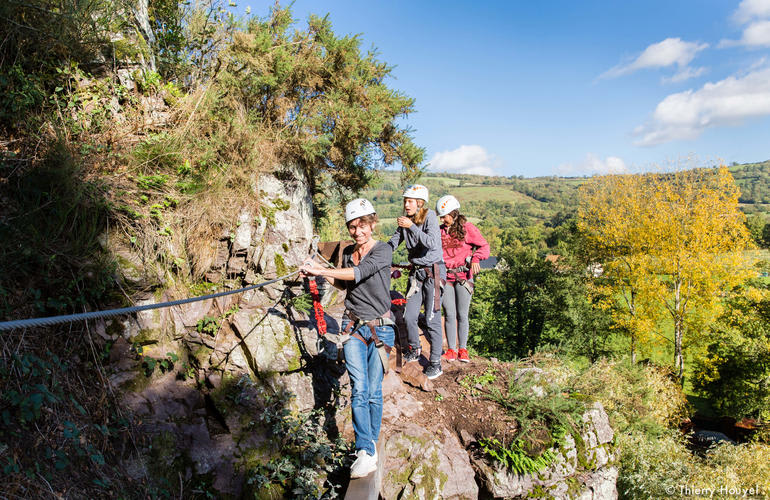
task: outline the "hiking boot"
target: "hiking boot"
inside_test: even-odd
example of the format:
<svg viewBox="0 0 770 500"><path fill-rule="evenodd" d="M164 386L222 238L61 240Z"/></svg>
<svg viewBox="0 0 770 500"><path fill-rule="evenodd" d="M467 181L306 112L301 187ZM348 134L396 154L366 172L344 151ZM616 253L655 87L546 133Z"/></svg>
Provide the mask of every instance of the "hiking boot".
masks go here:
<svg viewBox="0 0 770 500"><path fill-rule="evenodd" d="M462 362L466 362L466 363L470 361L469 355L467 349L459 349L458 352L457 359Z"/></svg>
<svg viewBox="0 0 770 500"><path fill-rule="evenodd" d="M438 363L431 363L426 369L424 373L429 380L432 380L442 375L443 373L440 362Z"/></svg>
<svg viewBox="0 0 770 500"><path fill-rule="evenodd" d="M417 349L410 347L403 354L403 362L405 363L419 360L421 353L421 349L417 348Z"/></svg>
<svg viewBox="0 0 770 500"><path fill-rule="evenodd" d="M451 362L456 360L457 358L457 353L456 351L452 349L448 349L442 356L442 360L445 360Z"/></svg>
<svg viewBox="0 0 770 500"><path fill-rule="evenodd" d="M373 456L368 454L365 450L361 449L356 452L356 459L351 466L350 475L351 479L364 477L375 471L377 468L378 459L375 448L375 455Z"/></svg>

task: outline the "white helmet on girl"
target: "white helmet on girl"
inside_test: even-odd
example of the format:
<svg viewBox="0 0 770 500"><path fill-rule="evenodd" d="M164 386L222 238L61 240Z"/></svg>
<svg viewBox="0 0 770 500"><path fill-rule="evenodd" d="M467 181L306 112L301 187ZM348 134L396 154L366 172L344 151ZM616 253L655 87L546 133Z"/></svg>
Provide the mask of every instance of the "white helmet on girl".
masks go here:
<svg viewBox="0 0 770 500"><path fill-rule="evenodd" d="M345 219L346 223L363 216L376 213L372 204L367 199L361 198L353 200L346 205L345 212Z"/></svg>
<svg viewBox="0 0 770 500"><path fill-rule="evenodd" d="M404 192L403 195L404 198L422 199L427 203L429 198L429 192L427 187L417 184L413 184L415 185L408 186Z"/></svg>
<svg viewBox="0 0 770 500"><path fill-rule="evenodd" d="M445 195L437 200L436 210L438 215L442 217L450 213L455 210L460 210L460 203L454 196L450 195Z"/></svg>

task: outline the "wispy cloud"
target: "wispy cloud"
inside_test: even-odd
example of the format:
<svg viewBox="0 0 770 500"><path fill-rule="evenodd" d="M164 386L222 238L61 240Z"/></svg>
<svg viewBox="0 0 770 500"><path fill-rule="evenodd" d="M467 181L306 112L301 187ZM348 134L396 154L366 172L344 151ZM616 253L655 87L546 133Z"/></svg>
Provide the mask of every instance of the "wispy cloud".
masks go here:
<svg viewBox="0 0 770 500"><path fill-rule="evenodd" d="M751 48L755 48L770 47L770 0L743 0L736 11L733 15L733 19L741 25L745 25L740 40L722 39L717 47L722 48L738 46L743 46Z"/></svg>
<svg viewBox="0 0 770 500"><path fill-rule="evenodd" d="M625 163L621 158L613 156L608 156L603 160L597 155L593 153L588 153L583 161L577 164L569 163L563 163L557 167L557 174L567 176L573 176L599 174L618 174L625 173L629 171Z"/></svg>
<svg viewBox="0 0 770 500"><path fill-rule="evenodd" d="M669 95L658 104L649 122L637 128L633 133L640 138L635 143L641 146L650 146L676 140L697 138L706 128L741 125L748 118L770 115L770 68L764 67L750 72L741 77L731 76L715 83L706 83L700 90L690 90Z"/></svg>
<svg viewBox="0 0 770 500"><path fill-rule="evenodd" d="M434 171L492 176L497 174L494 169L499 167L499 160L485 150L482 146L476 145L462 145L455 150L438 152L429 160L430 170Z"/></svg>
<svg viewBox="0 0 770 500"><path fill-rule="evenodd" d="M679 69L677 76L671 77L670 81L678 81L702 74L704 68L692 69L687 67L697 54L708 47L708 43L687 42L677 38L668 38L660 42L650 45L637 57L632 61L620 64L600 75L598 79L609 78L614 78L635 72L639 70L653 68L662 68L676 65Z"/></svg>
<svg viewBox="0 0 770 500"><path fill-rule="evenodd" d="M670 77L666 77L662 78L662 83L675 83L683 81L703 75L708 69L704 67L693 68L689 67L685 67L678 72L674 75Z"/></svg>

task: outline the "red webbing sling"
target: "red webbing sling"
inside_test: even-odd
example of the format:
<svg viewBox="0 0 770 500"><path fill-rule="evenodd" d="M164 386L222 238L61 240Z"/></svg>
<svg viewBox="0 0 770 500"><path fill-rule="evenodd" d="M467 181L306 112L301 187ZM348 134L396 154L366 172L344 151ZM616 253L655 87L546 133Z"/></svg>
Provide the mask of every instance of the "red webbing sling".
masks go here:
<svg viewBox="0 0 770 500"><path fill-rule="evenodd" d="M308 277L308 285L313 303L313 307L317 325L318 333L321 337L327 333L327 326L324 315L324 311L320 301L320 297L317 286L316 279L313 275L313 277Z"/></svg>

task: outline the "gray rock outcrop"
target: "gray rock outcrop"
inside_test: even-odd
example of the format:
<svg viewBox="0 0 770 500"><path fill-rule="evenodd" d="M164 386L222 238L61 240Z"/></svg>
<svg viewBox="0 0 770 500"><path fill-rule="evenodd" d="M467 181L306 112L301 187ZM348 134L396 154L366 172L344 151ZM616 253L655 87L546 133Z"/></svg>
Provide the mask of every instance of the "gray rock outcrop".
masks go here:
<svg viewBox="0 0 770 500"><path fill-rule="evenodd" d="M473 462L486 489L496 498L527 497L537 495L541 497L560 499L583 498L612 500L617 498L616 482L617 478L617 469L611 464L614 459L611 443L614 434L605 411L601 403L597 402L583 413L584 426L579 436L579 442L571 435L566 435L560 446L551 449L557 456L553 463L544 470L528 474L520 475L498 464L491 464L484 459L473 458Z"/></svg>
<svg viewBox="0 0 770 500"><path fill-rule="evenodd" d="M328 399L345 383L322 366L308 368L306 360L317 353L317 334L306 321L298 321L279 301L287 284L280 282L249 292L167 308L145 311L125 320L109 320L96 325L100 338L113 343L107 368L112 388L121 390L124 404L141 422L141 430L150 454L131 457L125 465L138 474L147 473L147 463L189 467L179 473L212 474L213 487L225 495L240 496L244 478L239 476L239 457L252 456L269 436L251 424L260 401L282 397L288 410L305 411L315 408L319 400ZM264 173L255 183L260 210L237 212L232 235L223 235L207 276L221 283L230 280L232 287L262 282L292 272L309 254L312 236L311 216L312 208L309 189L298 170L289 169L278 177ZM145 267L145 260L127 244L116 249L124 283L145 290L133 298L138 305L174 300L184 293L164 288L161 280L149 278L156 272ZM342 424L346 414L343 408L337 413ZM303 292L294 282L294 294Z"/></svg>
<svg viewBox="0 0 770 500"><path fill-rule="evenodd" d="M468 454L454 435L444 428L439 431L430 431L414 423L409 423L403 429L392 433L385 443L383 456L385 475L381 489L382 498L387 499L412 498L424 500L431 499L478 499L478 488Z"/></svg>

